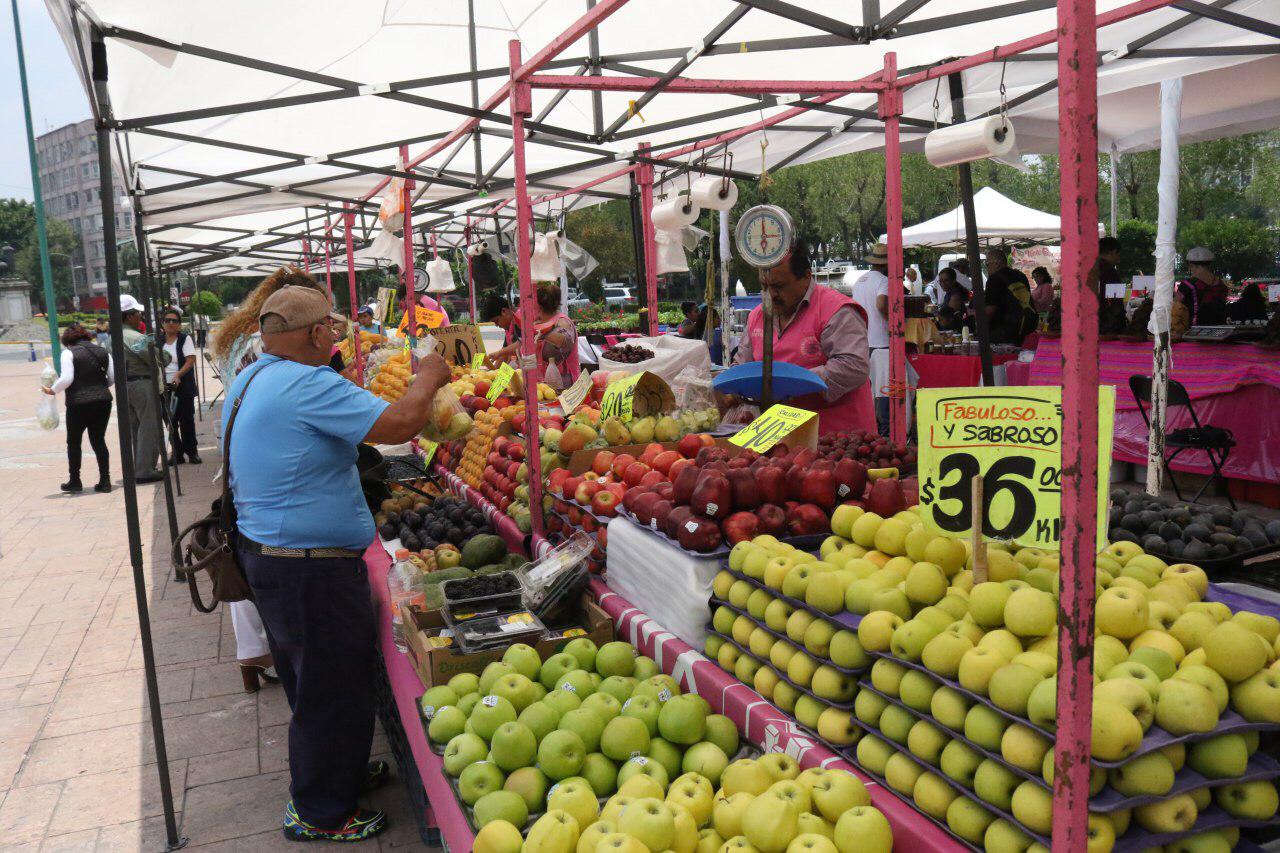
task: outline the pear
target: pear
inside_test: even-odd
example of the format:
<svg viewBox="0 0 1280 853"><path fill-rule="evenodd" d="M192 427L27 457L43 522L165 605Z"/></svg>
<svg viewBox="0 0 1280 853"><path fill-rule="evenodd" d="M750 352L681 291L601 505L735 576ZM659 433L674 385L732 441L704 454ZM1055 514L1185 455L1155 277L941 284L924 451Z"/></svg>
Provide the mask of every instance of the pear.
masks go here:
<svg viewBox="0 0 1280 853"><path fill-rule="evenodd" d="M657 422L654 432L654 440L661 442L669 442L678 440L681 436L681 432L680 423L670 416L664 416Z"/></svg>
<svg viewBox="0 0 1280 853"><path fill-rule="evenodd" d="M633 422L630 430L632 443L639 444L647 444L654 441L656 423L654 418L650 417L646 417Z"/></svg>

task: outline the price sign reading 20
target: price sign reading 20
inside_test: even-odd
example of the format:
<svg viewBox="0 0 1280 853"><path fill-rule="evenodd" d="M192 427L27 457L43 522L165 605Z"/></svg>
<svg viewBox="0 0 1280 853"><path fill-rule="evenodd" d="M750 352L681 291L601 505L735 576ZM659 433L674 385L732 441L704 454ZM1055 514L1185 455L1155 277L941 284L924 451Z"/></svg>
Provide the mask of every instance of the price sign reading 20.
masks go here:
<svg viewBox="0 0 1280 853"><path fill-rule="evenodd" d="M917 412L920 441L919 470L920 500L926 525L947 536L969 536L973 521L972 480L982 477L982 533L988 537L1012 541L1020 545L1057 549L1061 532L1061 390L1055 387L925 389L919 390ZM1105 471L1110 458L1114 403L1114 387L1100 388L1099 469ZM1105 536L1106 477L1099 481L1099 532Z"/></svg>

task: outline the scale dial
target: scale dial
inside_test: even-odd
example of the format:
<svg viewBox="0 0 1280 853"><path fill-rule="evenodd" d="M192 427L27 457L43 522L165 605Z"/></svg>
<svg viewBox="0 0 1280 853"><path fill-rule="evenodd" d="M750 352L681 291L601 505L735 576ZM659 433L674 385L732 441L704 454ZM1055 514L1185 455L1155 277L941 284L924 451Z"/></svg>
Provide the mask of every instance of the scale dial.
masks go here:
<svg viewBox="0 0 1280 853"><path fill-rule="evenodd" d="M794 224L785 210L774 205L758 205L747 210L740 218L736 227L736 243L739 254L748 264L759 269L767 269L775 267L784 259L792 247L795 235Z"/></svg>
<svg viewBox="0 0 1280 853"><path fill-rule="evenodd" d="M414 273L414 290L417 294L425 292L430 282L430 277L426 270L421 268L415 268Z"/></svg>

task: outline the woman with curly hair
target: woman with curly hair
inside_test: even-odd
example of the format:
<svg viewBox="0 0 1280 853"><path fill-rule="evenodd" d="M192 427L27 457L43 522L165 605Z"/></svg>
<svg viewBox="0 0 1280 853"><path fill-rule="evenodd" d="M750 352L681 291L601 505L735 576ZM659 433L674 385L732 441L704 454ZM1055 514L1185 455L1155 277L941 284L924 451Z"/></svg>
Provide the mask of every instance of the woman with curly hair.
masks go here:
<svg viewBox="0 0 1280 853"><path fill-rule="evenodd" d="M238 309L225 320L214 335L212 346L213 357L219 369L223 386L229 388L240 371L257 360L262 351L259 322L262 306L270 296L286 286L302 286L325 292L324 287L311 276L295 267L282 267L264 280L245 299ZM265 630L256 606L251 600L229 603L244 688L249 692L257 691L260 680L277 683Z"/></svg>

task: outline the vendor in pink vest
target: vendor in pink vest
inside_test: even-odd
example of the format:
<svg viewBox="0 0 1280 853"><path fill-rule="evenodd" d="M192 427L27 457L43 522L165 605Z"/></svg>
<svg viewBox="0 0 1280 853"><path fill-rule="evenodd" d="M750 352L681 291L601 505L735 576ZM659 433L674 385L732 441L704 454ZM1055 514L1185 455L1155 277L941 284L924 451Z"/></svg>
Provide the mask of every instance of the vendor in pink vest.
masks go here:
<svg viewBox="0 0 1280 853"><path fill-rule="evenodd" d="M787 404L819 413L819 434L860 429L873 432L877 427L869 378L870 369L866 314L851 299L830 288L817 284L811 276L811 263L806 242L797 240L786 258L778 266L760 273L761 284L770 292L775 317L773 355L775 361L793 364L813 371L826 382L827 391L788 399ZM750 311L746 331L733 358L734 365L761 360L763 351L763 305Z"/></svg>
<svg viewBox="0 0 1280 853"><path fill-rule="evenodd" d="M579 361L576 329L572 320L560 310L561 292L557 283L545 283L537 286L535 305L535 349L538 365L542 372L544 382L557 391L567 388L577 380L581 370ZM521 342L517 339L486 357L486 362L491 368L518 357L521 350ZM511 329L516 327L518 314L512 313L507 340L512 338ZM489 303L488 313L493 317L492 308L498 307L496 303ZM501 309L496 319L501 319Z"/></svg>

